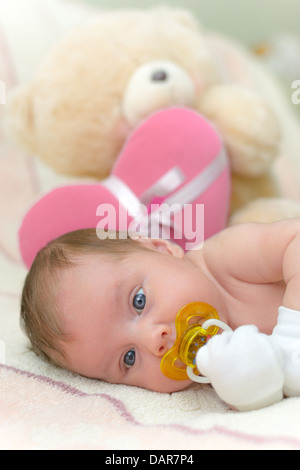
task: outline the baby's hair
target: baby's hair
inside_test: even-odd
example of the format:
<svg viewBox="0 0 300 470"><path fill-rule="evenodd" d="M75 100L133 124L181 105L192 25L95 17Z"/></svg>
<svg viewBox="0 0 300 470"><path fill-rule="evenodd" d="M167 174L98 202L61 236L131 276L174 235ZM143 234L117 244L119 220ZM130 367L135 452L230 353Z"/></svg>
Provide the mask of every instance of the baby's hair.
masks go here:
<svg viewBox="0 0 300 470"><path fill-rule="evenodd" d="M109 257L117 261L126 256L131 252L145 249L141 244L127 234L112 233L106 232L107 238L99 239L95 229L83 229L68 233L50 242L37 254L29 272L26 277L21 298L21 325L30 340L33 351L38 355L63 368L68 368L68 359L63 350L62 343L73 339L65 333L60 318L58 305L56 299L59 292L59 275L61 270L71 268L79 263L83 254L98 254Z"/></svg>

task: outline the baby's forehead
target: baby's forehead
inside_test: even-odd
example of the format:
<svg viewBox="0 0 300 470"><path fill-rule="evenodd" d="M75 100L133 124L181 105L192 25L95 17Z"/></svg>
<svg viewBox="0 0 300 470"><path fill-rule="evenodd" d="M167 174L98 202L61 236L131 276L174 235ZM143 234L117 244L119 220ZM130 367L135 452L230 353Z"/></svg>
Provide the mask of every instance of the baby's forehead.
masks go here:
<svg viewBox="0 0 300 470"><path fill-rule="evenodd" d="M73 326L81 323L87 315L87 313L96 312L100 317L102 311L107 312L107 306L115 303L118 296L123 289L125 276L124 271L119 269L106 258L104 262L96 257L91 256L83 258L81 263L77 263L66 269L60 272L56 299L61 319L69 333L73 334Z"/></svg>
<svg viewBox="0 0 300 470"><path fill-rule="evenodd" d="M128 280L142 270L147 270L147 263L145 263L143 258L145 253L149 253L149 250L140 250L129 250L129 252L102 253L94 252L77 253L71 259L71 263L66 267L58 271L56 282L57 284L58 302L70 303L73 298L80 297L86 291L92 290L96 286L103 291L104 296L109 288L118 291L118 286Z"/></svg>
<svg viewBox="0 0 300 470"><path fill-rule="evenodd" d="M71 261L70 265L59 270L57 274L57 284L58 290L64 295L80 293L96 280L95 279L104 281L112 278L117 277L119 270L116 266L120 267L120 263L116 265L114 257L96 253L78 253Z"/></svg>

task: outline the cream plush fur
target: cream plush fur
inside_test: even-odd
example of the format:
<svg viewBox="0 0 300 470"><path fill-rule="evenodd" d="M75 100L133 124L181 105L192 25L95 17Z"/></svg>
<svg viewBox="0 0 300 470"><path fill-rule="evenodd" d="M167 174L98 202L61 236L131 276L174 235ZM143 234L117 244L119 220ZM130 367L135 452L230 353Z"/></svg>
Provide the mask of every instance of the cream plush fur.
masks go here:
<svg viewBox="0 0 300 470"><path fill-rule="evenodd" d="M223 137L231 163L233 187L232 210L234 222L254 220L266 221L300 214L299 202L283 201L278 205L279 192L272 171L273 160L281 153L281 119L272 107L273 101L265 90L266 86L258 76L254 59L237 45L224 38L213 37L201 29L193 15L187 11L163 7L145 10L104 11L83 27L76 29L64 37L44 60L30 82L16 90L10 101L10 128L23 148L34 154L59 173L80 177L88 176L101 180L108 175L129 133L152 112L167 106L179 105L192 107L207 116L215 125Z"/></svg>

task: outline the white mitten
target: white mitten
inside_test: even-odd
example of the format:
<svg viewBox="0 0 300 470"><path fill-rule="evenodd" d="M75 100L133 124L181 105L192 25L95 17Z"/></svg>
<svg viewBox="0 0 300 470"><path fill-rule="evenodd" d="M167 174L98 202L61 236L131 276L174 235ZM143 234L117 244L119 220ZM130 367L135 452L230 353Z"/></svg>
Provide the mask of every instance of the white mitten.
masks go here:
<svg viewBox="0 0 300 470"><path fill-rule="evenodd" d="M271 337L278 346L283 357L283 369L285 377L284 384L284 394L288 396L300 396L300 312L295 310L290 309L283 307L279 308L278 322L272 333Z"/></svg>
<svg viewBox="0 0 300 470"><path fill-rule="evenodd" d="M271 405L282 400L284 376L282 369L282 358L280 352L270 336L260 333L256 327L252 325L238 327L235 331L226 331L210 339L207 344L198 351L196 358L196 364L200 373L209 379L220 398L233 407L241 411L245 411L257 409Z"/></svg>

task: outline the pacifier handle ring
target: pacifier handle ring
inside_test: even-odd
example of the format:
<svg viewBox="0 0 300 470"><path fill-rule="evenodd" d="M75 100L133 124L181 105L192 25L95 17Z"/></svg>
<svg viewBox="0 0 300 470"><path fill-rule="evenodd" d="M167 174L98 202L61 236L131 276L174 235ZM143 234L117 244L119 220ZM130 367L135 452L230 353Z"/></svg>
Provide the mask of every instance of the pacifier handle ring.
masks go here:
<svg viewBox="0 0 300 470"><path fill-rule="evenodd" d="M210 319L208 320L207 320L201 325L203 329L207 330L210 326L216 326L224 330L225 331L234 331L228 325L220 320L216 319Z"/></svg>
<svg viewBox="0 0 300 470"><path fill-rule="evenodd" d="M220 320L214 319L209 319L211 320L207 320L202 324L202 328L206 330L211 326L216 326L224 330L225 331L233 331L228 325ZM194 372L192 367L188 366L187 367L186 371L188 376L192 381L203 384L208 384L212 382L206 377L204 376L197 376Z"/></svg>
<svg viewBox="0 0 300 470"><path fill-rule="evenodd" d="M206 377L204 376L197 376L194 372L192 367L188 366L187 365L186 371L188 376L192 381L203 384L208 384L212 382Z"/></svg>

